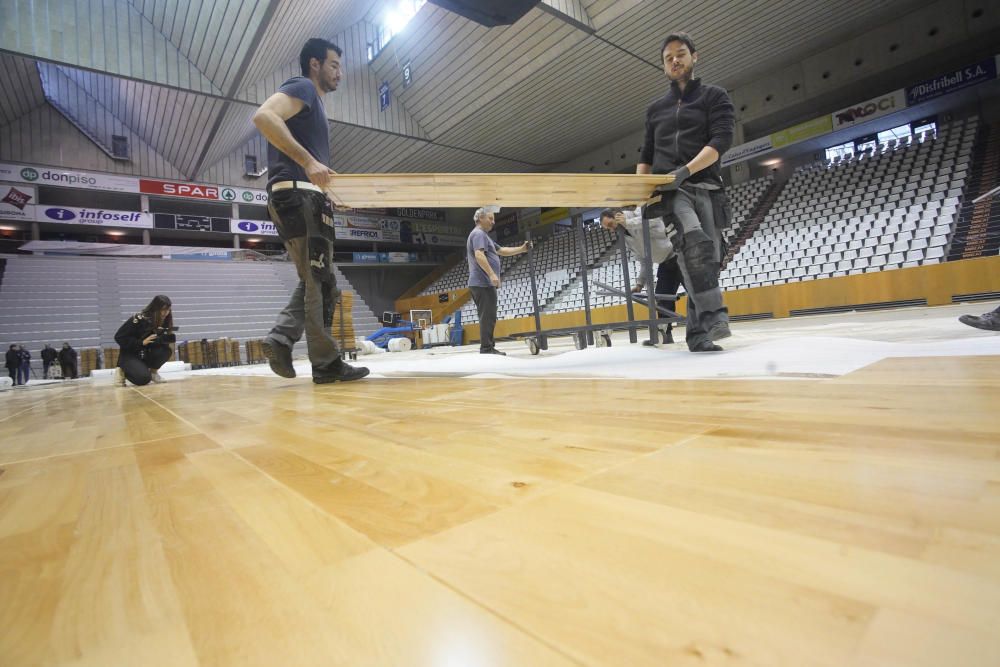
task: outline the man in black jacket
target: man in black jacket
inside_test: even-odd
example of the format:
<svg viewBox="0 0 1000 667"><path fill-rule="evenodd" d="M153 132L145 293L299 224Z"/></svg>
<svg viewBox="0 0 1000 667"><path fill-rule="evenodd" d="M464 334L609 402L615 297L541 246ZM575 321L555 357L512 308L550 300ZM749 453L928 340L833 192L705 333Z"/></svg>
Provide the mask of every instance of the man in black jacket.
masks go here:
<svg viewBox="0 0 1000 667"><path fill-rule="evenodd" d="M16 344L11 344L5 356L6 367L8 370L9 375L15 386L18 384L18 371L21 362L18 347Z"/></svg>
<svg viewBox="0 0 1000 667"><path fill-rule="evenodd" d="M40 354L43 364L43 379L49 379L49 374L50 368L57 356L57 352L48 344L46 344Z"/></svg>
<svg viewBox="0 0 1000 667"><path fill-rule="evenodd" d="M68 342L64 342L62 347L58 353L59 360L63 379L76 379L78 375L77 370L77 354L76 350L72 348Z"/></svg>
<svg viewBox="0 0 1000 667"><path fill-rule="evenodd" d="M694 352L721 351L714 341L730 336L728 311L723 302L718 282L722 256L722 232L729 223L729 208L720 173L719 158L731 146L735 122L732 102L724 89L703 82L692 76L698 56L691 38L684 33L673 33L666 38L661 49L664 70L670 81L670 89L647 108L645 140L637 170L638 174L673 174L674 182L662 187L662 203L646 207L646 217L653 218L662 215L675 248L688 295L686 336L689 349Z"/></svg>

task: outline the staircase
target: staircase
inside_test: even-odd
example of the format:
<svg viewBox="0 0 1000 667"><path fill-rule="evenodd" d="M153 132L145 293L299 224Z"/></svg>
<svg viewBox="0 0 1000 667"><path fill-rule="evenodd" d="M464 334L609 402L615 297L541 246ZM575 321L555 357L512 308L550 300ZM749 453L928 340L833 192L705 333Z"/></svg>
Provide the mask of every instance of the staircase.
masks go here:
<svg viewBox="0 0 1000 667"><path fill-rule="evenodd" d="M972 201L1000 184L1000 125L987 125L983 124L972 155L972 176L968 179L963 198L961 212L952 240L948 257L949 261L997 254L1000 249L1000 205L995 204L996 196L985 198L977 204Z"/></svg>
<svg viewBox="0 0 1000 667"><path fill-rule="evenodd" d="M726 255L723 259L721 268L725 268L728 263L739 251L748 239L752 237L761 224L774 203L778 198L786 182L773 182L752 211L749 217L728 249Z"/></svg>

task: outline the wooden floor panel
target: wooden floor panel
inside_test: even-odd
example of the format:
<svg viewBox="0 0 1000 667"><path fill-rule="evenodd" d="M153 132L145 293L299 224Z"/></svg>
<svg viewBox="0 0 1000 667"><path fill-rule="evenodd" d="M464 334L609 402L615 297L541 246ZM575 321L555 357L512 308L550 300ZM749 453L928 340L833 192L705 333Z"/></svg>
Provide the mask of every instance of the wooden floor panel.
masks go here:
<svg viewBox="0 0 1000 667"><path fill-rule="evenodd" d="M137 389L85 386L19 391L0 400L0 665L703 665L1000 665L1000 426L1000 357L954 357L931 359L888 359L838 379L787 381L480 380L445 378L379 380L315 387L306 379L204 376Z"/></svg>

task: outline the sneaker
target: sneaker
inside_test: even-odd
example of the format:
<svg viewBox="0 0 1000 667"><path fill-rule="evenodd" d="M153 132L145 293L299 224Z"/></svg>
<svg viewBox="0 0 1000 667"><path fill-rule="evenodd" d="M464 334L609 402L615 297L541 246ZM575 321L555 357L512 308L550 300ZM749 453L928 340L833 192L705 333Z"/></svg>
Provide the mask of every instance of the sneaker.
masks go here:
<svg viewBox="0 0 1000 667"><path fill-rule="evenodd" d="M479 354L486 354L493 355L506 356L505 352L493 348L489 350L481 350Z"/></svg>
<svg viewBox="0 0 1000 667"><path fill-rule="evenodd" d="M151 381L154 383L161 383L165 382L161 375L154 369L151 373Z"/></svg>
<svg viewBox="0 0 1000 667"><path fill-rule="evenodd" d="M724 350L720 346L716 345L710 340L705 340L694 346L689 348L691 352L699 353L704 352L719 352Z"/></svg>
<svg viewBox="0 0 1000 667"><path fill-rule="evenodd" d="M967 315L961 315L958 320L962 323L975 328L991 331L1000 331L1000 312L995 310L979 316Z"/></svg>
<svg viewBox="0 0 1000 667"><path fill-rule="evenodd" d="M365 367L353 367L339 359L338 361L333 364L329 370L313 371L313 383L320 384L339 382L347 382L363 378L369 374L369 369Z"/></svg>
<svg viewBox="0 0 1000 667"><path fill-rule="evenodd" d="M120 367L116 368L114 382L116 386L120 386L122 387L126 386L126 379L123 371Z"/></svg>
<svg viewBox="0 0 1000 667"><path fill-rule="evenodd" d="M712 342L730 337L731 333L728 323L724 321L718 321L709 328L708 335Z"/></svg>
<svg viewBox="0 0 1000 667"><path fill-rule="evenodd" d="M291 352L293 351L289 347L271 339L265 339L262 344L262 350L269 363L270 369L277 375L282 377L291 379L296 377L296 372L293 366Z"/></svg>

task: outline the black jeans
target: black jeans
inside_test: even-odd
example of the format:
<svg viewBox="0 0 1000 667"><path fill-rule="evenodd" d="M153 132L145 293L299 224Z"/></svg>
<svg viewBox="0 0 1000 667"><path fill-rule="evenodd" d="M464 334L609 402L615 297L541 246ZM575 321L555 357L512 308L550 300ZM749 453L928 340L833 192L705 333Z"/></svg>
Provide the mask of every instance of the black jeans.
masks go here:
<svg viewBox="0 0 1000 667"><path fill-rule="evenodd" d="M60 365L63 379L77 379L77 368L75 360L74 362L60 362Z"/></svg>
<svg viewBox="0 0 1000 667"><path fill-rule="evenodd" d="M495 348L494 332L497 316L497 288L491 286L489 287L469 286L476 307L480 322L480 338L481 352L488 352Z"/></svg>
<svg viewBox="0 0 1000 667"><path fill-rule="evenodd" d="M164 363L170 359L173 353L169 345L153 343L144 347L140 355L124 351L120 353L118 365L123 371L127 380L136 385L147 385L151 380L152 371L158 370Z"/></svg>
<svg viewBox="0 0 1000 667"><path fill-rule="evenodd" d="M682 274L676 257L672 257L666 261L660 263L657 270L657 278L655 288L655 293L659 294L676 296L679 287L683 282ZM676 300L667 300L658 300L658 305L673 312L676 312Z"/></svg>

